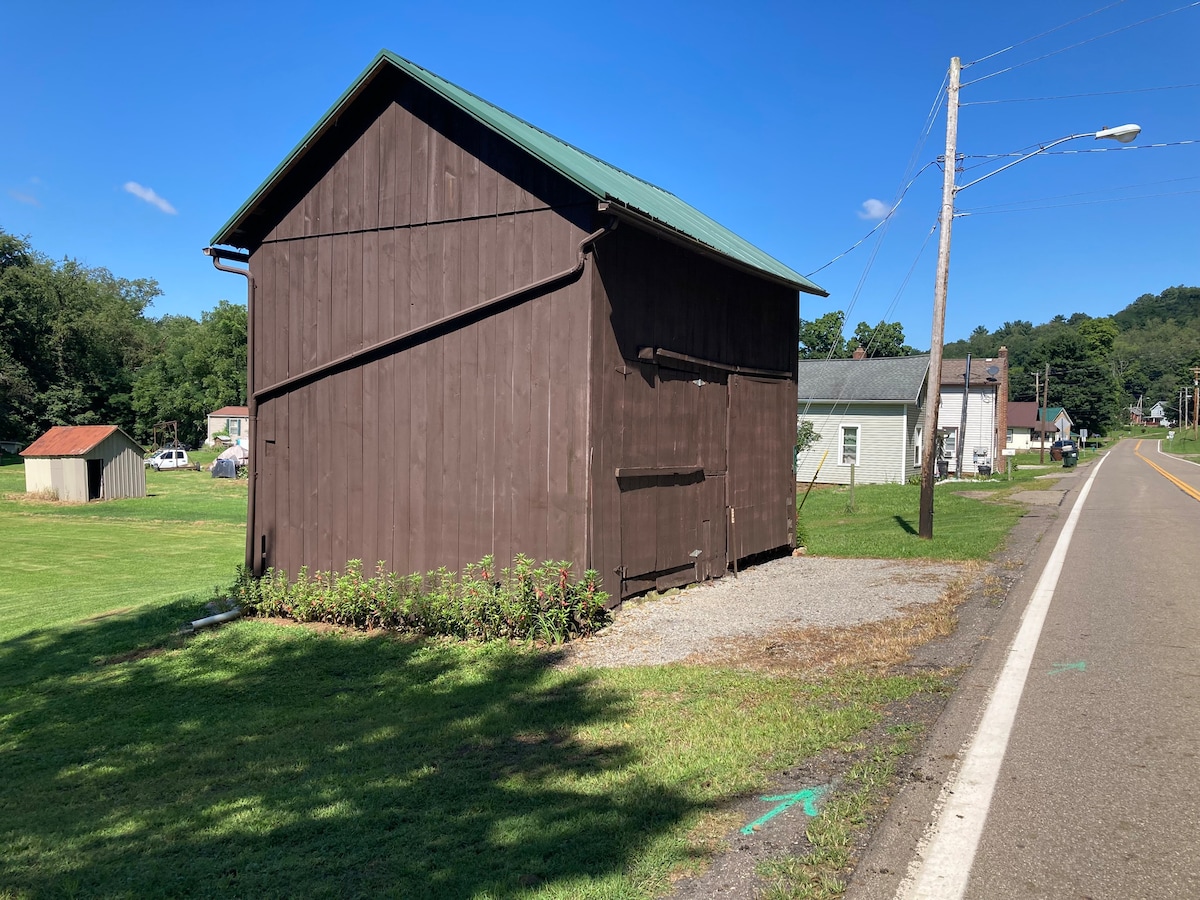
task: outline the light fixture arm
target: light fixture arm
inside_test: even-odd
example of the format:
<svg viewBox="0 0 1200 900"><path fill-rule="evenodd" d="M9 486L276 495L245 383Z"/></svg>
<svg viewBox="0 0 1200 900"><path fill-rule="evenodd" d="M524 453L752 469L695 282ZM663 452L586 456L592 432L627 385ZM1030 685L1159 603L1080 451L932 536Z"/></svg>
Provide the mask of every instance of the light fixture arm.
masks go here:
<svg viewBox="0 0 1200 900"><path fill-rule="evenodd" d="M1051 148L1071 140L1092 136L1092 132L1067 136L1051 142L1000 167L970 182L955 187L955 193L960 192L1035 156L1042 154Z"/></svg>
<svg viewBox="0 0 1200 900"><path fill-rule="evenodd" d="M1069 141L1082 138L1091 137L1098 139L1113 139L1123 143L1127 143L1133 140L1140 132L1140 126L1130 124L1114 128L1108 128L1095 132L1083 133L1071 135L1055 140L996 169L972 181L954 188L956 193L981 182L1028 159L1041 154L1056 146Z"/></svg>

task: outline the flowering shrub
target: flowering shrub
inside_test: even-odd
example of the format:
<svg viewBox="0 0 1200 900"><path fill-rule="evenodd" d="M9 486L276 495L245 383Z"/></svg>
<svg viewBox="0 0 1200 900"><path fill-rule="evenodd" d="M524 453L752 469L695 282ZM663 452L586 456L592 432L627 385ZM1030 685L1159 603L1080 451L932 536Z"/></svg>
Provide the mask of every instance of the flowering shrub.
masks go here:
<svg viewBox="0 0 1200 900"><path fill-rule="evenodd" d="M241 567L230 597L249 615L288 617L303 622L318 621L359 628L381 628L481 640L533 638L555 644L593 633L608 620L607 595L599 586L599 574L589 569L580 580L572 580L569 562L537 562L519 554L510 566L497 571L490 556L456 574L444 568L423 575L398 575L388 571L383 561L376 564L374 575L364 578L361 560L350 560L344 572L317 572L314 576L302 567L293 580L282 570L272 568L258 579Z"/></svg>

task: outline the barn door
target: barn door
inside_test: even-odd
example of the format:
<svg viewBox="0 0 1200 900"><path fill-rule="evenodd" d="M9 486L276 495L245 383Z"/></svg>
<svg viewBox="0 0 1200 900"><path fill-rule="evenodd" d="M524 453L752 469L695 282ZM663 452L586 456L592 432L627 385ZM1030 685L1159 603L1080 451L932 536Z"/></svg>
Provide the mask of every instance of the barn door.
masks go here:
<svg viewBox="0 0 1200 900"><path fill-rule="evenodd" d="M622 596L652 589L660 590L724 574L726 553L724 503L726 386L691 373L644 363L624 378L622 464L615 472L620 498Z"/></svg>
<svg viewBox="0 0 1200 900"><path fill-rule="evenodd" d="M792 543L795 489L792 460L794 450L795 390L791 381L731 375L729 379L728 456L729 562Z"/></svg>

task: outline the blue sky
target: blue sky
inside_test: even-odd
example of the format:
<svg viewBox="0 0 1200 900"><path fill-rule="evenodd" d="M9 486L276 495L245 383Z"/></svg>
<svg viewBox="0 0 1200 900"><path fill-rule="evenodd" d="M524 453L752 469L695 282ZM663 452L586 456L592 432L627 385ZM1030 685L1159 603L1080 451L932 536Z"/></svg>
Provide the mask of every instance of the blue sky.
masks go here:
<svg viewBox="0 0 1200 900"><path fill-rule="evenodd" d="M1058 149L1113 150L1035 158L959 194L953 244L946 340L1021 318L1040 323L1059 313L1112 314L1139 296L1179 284L1200 285L1200 143L1148 148L1200 139L1200 72L1193 61L1200 38L1200 7L1185 0L1067 0L947 5L941 2L729 3L245 3L236 10L159 2L107 4L46 2L9 5L0 37L0 67L9 86L0 143L0 226L55 258L69 256L129 278L154 277L164 292L149 313L199 315L222 299L244 301L243 280L214 271L200 250L383 47L394 51L598 156L672 191L799 271L811 273L863 237L891 205L909 175L945 151L944 99L929 118L952 55L969 62L1019 44L964 71L958 152L970 155L959 184L989 171L980 154L1011 153L1072 134L1135 121L1144 131L1131 150L1085 138ZM850 331L858 321L900 320L911 345L928 347L937 238L929 236L940 204L941 172L931 164L916 179L886 229L812 278L832 296L801 298L804 318L846 309ZM1029 43L1019 43L1081 17L1087 17Z"/></svg>

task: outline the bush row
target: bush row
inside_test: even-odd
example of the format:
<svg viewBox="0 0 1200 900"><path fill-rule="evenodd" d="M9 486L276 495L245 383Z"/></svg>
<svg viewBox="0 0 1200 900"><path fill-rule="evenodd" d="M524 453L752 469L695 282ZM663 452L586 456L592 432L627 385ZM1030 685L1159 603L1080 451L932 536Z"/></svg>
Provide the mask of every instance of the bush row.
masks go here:
<svg viewBox="0 0 1200 900"><path fill-rule="evenodd" d="M422 575L396 575L379 562L372 577L363 576L361 560L351 560L343 573L329 571L311 574L303 567L293 581L285 571L272 568L258 579L242 568L230 594L247 615L280 616L303 622L317 621L360 628L379 628L483 640L504 639L536 639L557 643L592 634L608 620L607 595L599 586L599 574L589 569L580 580L572 580L569 562L538 562L519 554L510 566L497 571L490 556L456 574L444 568Z"/></svg>

